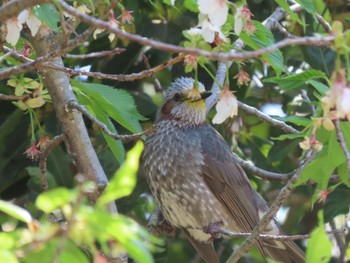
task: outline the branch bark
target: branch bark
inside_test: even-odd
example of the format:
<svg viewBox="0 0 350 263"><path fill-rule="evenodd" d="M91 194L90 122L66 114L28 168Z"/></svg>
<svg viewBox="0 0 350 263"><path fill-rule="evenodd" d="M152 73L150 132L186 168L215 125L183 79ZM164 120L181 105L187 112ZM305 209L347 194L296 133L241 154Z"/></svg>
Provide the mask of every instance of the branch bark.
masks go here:
<svg viewBox="0 0 350 263"><path fill-rule="evenodd" d="M66 104L70 101L76 101L76 99L69 81L67 75L59 71L46 68L42 68L40 72L44 80L44 84L47 88L51 96L58 120L60 123L64 134L69 145L66 145L71 153L77 167L79 173L83 174L88 180L92 180L99 186L108 184L107 178L98 159L91 142L81 114L79 111L67 111ZM50 53L59 43L59 37L50 30L40 30L34 38L29 33L28 36L37 54L40 56ZM50 60L52 64L62 67L63 63L61 57L54 57ZM109 209L111 212L116 213L117 211L115 204L111 202Z"/></svg>

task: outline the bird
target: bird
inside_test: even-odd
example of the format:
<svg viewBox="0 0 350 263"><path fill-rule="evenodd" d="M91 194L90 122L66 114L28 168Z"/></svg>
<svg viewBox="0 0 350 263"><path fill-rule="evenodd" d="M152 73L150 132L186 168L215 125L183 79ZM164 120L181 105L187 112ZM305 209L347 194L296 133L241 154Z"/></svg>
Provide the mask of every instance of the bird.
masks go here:
<svg viewBox="0 0 350 263"><path fill-rule="evenodd" d="M205 90L204 84L187 77L181 77L174 80L164 94L164 98L155 120L155 131L147 137L141 163L152 193L165 220L173 227L181 229L186 235L202 259L208 263L219 263L220 260L213 246L213 242L221 228L236 232L250 233L268 209L267 203L253 187L241 166L235 161L230 147L219 133L210 125L206 123L207 112L206 101L213 93ZM265 259L269 257L277 261L287 263L296 263L305 262L305 256L303 250L290 240L269 240L259 239L256 246ZM282 235L280 227L274 219L264 230L264 234Z"/></svg>

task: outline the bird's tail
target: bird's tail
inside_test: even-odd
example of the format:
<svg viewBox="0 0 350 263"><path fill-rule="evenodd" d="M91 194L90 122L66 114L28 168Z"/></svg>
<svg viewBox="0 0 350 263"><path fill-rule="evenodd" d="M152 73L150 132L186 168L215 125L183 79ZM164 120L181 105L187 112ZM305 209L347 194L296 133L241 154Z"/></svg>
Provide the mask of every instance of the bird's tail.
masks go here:
<svg viewBox="0 0 350 263"><path fill-rule="evenodd" d="M220 263L218 256L216 253L215 248L214 250L213 242L207 243L196 240L184 229L183 230L186 234L188 239L196 250L199 255L208 263Z"/></svg>
<svg viewBox="0 0 350 263"><path fill-rule="evenodd" d="M264 254L270 257L274 260L279 262L288 263L301 263L305 262L305 255L304 251L297 246L294 242L290 240L282 241L264 240L261 245L260 248L262 247L264 251L262 252L263 256Z"/></svg>

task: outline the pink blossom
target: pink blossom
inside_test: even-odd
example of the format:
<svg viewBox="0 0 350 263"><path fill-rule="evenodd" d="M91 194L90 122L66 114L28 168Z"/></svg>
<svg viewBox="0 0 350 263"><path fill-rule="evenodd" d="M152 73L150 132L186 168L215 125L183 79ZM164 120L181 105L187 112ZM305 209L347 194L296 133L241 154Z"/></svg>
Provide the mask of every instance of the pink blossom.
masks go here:
<svg viewBox="0 0 350 263"><path fill-rule="evenodd" d="M40 151L36 146L37 145L36 141L33 141L31 146L23 153L27 155L25 156L33 161L37 160L39 157L41 152Z"/></svg>

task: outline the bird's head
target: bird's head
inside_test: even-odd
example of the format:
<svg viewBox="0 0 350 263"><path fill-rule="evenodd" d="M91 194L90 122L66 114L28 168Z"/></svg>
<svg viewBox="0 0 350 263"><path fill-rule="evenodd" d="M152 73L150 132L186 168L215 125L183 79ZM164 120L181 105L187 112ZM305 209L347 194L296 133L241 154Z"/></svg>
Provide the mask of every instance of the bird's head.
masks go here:
<svg viewBox="0 0 350 263"><path fill-rule="evenodd" d="M176 79L170 86L166 92L164 96L164 100L162 105L158 114L158 120L162 120L166 119L171 120L176 120L185 124L192 125L190 126L197 125L204 123L206 118L206 106L205 99L211 95L211 92L205 91L204 85L198 82L198 86L194 87L195 82L194 79L190 78L181 77Z"/></svg>

